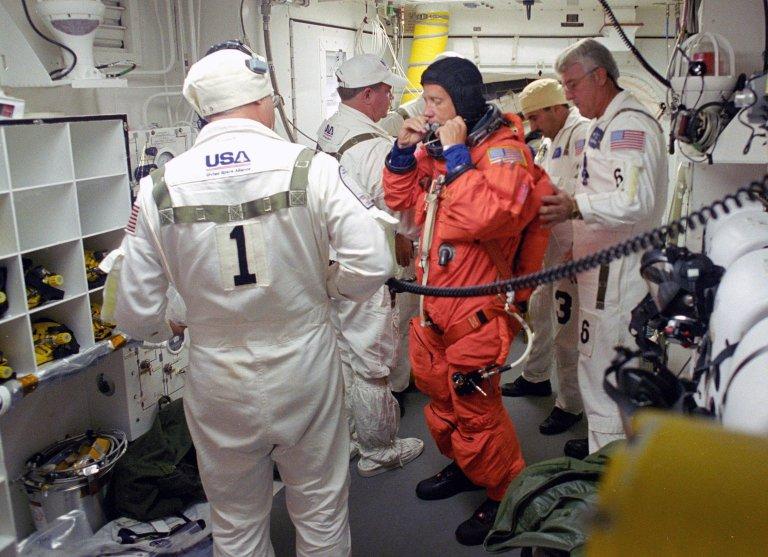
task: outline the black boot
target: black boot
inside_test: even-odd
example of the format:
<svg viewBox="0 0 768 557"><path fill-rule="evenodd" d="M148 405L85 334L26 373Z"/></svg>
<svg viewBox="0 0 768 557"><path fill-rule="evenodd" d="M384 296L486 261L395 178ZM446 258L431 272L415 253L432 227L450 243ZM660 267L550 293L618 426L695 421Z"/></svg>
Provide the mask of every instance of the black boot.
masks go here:
<svg viewBox="0 0 768 557"><path fill-rule="evenodd" d="M575 414L565 411L556 406L555 406L549 415L539 426L540 433L547 435L552 435L564 432L582 419L584 413Z"/></svg>
<svg viewBox="0 0 768 557"><path fill-rule="evenodd" d="M416 488L416 494L418 498L425 500L436 500L449 498L461 492L482 489L482 487L476 485L471 482L461 470L455 462L451 463L435 475L419 482Z"/></svg>
<svg viewBox="0 0 768 557"><path fill-rule="evenodd" d="M459 525L455 532L457 541L463 545L470 546L481 545L494 523L500 502L490 499L486 499L475 511L471 517Z"/></svg>
<svg viewBox="0 0 768 557"><path fill-rule="evenodd" d="M550 380L536 383L528 381L521 374L514 382L503 384L501 390L503 396L511 397L534 396L550 396L552 392Z"/></svg>
<svg viewBox="0 0 768 557"><path fill-rule="evenodd" d="M589 455L588 442L587 438L581 439L572 439L566 442L564 449L564 455L568 457L579 459L583 459Z"/></svg>

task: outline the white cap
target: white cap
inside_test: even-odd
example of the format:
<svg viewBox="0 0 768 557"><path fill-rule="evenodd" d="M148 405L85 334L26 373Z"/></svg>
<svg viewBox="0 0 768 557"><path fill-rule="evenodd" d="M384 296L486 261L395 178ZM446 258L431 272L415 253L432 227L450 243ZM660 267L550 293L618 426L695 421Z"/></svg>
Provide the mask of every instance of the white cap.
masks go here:
<svg viewBox="0 0 768 557"><path fill-rule="evenodd" d="M215 114L259 100L273 94L273 90L268 72L265 59L255 54L252 56L264 62L264 73L256 73L245 64L252 58L245 53L235 49L223 49L205 56L191 66L183 85L183 95L199 115L203 117Z"/></svg>
<svg viewBox="0 0 768 557"><path fill-rule="evenodd" d="M394 88L405 88L409 82L406 79L395 74L389 70L385 62L375 55L369 54L366 54L353 57L343 63L336 72L339 87L348 88L355 88L368 86L380 83L384 83Z"/></svg>

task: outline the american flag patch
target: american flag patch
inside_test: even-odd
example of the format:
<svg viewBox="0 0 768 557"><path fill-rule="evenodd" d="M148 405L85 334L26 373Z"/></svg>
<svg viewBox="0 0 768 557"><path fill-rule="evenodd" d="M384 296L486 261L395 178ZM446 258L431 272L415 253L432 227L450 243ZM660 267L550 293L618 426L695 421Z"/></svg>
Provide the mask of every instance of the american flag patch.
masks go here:
<svg viewBox="0 0 768 557"><path fill-rule="evenodd" d="M127 224L125 228L125 232L131 235L135 235L136 229L136 225L140 208L137 200L133 205L130 217Z"/></svg>
<svg viewBox="0 0 768 557"><path fill-rule="evenodd" d="M612 151L625 149L630 150L635 150L644 151L645 132L636 130L620 130L611 132L610 141L610 147Z"/></svg>
<svg viewBox="0 0 768 557"><path fill-rule="evenodd" d="M578 156L582 154L586 140L584 139L580 139L575 142L575 155Z"/></svg>
<svg viewBox="0 0 768 557"><path fill-rule="evenodd" d="M498 164L509 163L513 164L517 163L527 167L525 156L519 148L513 147L496 147L488 150L488 156L490 164Z"/></svg>

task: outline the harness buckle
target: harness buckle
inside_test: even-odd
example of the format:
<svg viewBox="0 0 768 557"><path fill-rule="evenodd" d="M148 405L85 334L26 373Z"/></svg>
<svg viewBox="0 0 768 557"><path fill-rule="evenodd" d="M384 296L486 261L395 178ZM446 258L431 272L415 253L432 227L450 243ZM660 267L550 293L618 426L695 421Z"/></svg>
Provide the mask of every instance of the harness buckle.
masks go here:
<svg viewBox="0 0 768 557"><path fill-rule="evenodd" d="M173 208L159 209L160 220L161 218L161 224L175 224L175 219L173 211Z"/></svg>
<svg viewBox="0 0 768 557"><path fill-rule="evenodd" d="M306 191L289 191L289 206L304 206L307 204L306 197Z"/></svg>
<svg viewBox="0 0 768 557"><path fill-rule="evenodd" d="M228 218L230 222L244 220L244 212L242 204L238 204L236 205L228 206Z"/></svg>

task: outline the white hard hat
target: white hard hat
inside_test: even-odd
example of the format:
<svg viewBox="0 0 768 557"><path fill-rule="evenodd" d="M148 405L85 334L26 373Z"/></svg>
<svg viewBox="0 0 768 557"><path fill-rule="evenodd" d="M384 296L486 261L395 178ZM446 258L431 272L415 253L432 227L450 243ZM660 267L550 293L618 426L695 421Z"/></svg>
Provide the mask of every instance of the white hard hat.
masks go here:
<svg viewBox="0 0 768 557"><path fill-rule="evenodd" d="M733 356L725 357L732 346L740 342L750 330L754 326L768 316L768 248L751 252L739 258L729 266L718 287L713 310L709 323L710 360L721 360L719 365L712 367L701 379L695 399L698 405L713 411L718 416L722 413L723 378L729 376L734 364Z"/></svg>
<svg viewBox="0 0 768 557"><path fill-rule="evenodd" d="M706 253L714 263L726 268L735 260L748 253L768 246L768 215L761 205L757 204L742 210L725 215L707 224L705 239Z"/></svg>
<svg viewBox="0 0 768 557"><path fill-rule="evenodd" d="M740 342L733 356L727 374L721 374L720 380L722 424L726 427L747 433L765 436L768 435L768 316L750 329Z"/></svg>
<svg viewBox="0 0 768 557"><path fill-rule="evenodd" d="M238 49L226 48L207 55L191 66L183 84L183 95L199 115L204 117L248 104L271 95L273 91L265 59L255 54L250 55Z"/></svg>
<svg viewBox="0 0 768 557"><path fill-rule="evenodd" d="M365 54L352 57L343 63L336 72L339 87L348 88L350 89L374 85L378 83L384 83L394 88L403 88L407 86L408 82L405 78L399 76L390 71L385 62L377 56L372 54Z"/></svg>

